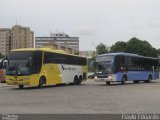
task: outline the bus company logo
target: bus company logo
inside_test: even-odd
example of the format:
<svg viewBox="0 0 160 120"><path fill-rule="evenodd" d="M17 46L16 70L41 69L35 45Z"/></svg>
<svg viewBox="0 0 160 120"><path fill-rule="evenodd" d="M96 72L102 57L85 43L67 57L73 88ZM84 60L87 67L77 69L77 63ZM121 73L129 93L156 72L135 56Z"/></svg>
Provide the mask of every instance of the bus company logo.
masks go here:
<svg viewBox="0 0 160 120"><path fill-rule="evenodd" d="M76 68L66 67L64 65L60 66L62 67L62 70L68 70L72 71L76 70Z"/></svg>

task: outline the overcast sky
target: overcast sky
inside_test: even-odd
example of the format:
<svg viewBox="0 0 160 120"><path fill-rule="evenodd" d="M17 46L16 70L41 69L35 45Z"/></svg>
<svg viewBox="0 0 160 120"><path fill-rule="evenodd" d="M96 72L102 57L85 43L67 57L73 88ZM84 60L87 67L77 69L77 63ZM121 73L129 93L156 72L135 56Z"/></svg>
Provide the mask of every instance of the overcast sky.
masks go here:
<svg viewBox="0 0 160 120"><path fill-rule="evenodd" d="M80 50L94 50L96 45L100 43L103 43L109 46L113 44L118 41L128 41L131 37L136 37L142 40L147 40L152 46L156 48L160 48L160 0L0 0L0 27L10 27L16 24L16 23L23 26L29 27L35 32L35 36L49 36L51 32L57 32L55 31L64 32L71 36L75 36L79 37L80 43Z"/></svg>

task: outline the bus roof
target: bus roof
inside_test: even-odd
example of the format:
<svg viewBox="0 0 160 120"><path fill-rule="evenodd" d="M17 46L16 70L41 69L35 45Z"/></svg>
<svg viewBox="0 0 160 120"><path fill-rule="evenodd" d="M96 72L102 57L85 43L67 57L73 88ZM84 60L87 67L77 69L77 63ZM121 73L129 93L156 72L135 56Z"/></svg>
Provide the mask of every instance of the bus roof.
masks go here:
<svg viewBox="0 0 160 120"><path fill-rule="evenodd" d="M97 55L101 57L102 56L106 56L110 55L115 56L120 55L129 56L140 57L152 59L158 59L154 57L149 57L136 54L128 53L120 52L116 52L118 53L108 53L99 55Z"/></svg>
<svg viewBox="0 0 160 120"><path fill-rule="evenodd" d="M85 58L87 57L83 56L71 54L65 51L61 50L54 49L50 48L23 48L21 49L17 49L11 50L11 52L20 51L44 51L57 53L69 55L74 56L81 57L85 57Z"/></svg>

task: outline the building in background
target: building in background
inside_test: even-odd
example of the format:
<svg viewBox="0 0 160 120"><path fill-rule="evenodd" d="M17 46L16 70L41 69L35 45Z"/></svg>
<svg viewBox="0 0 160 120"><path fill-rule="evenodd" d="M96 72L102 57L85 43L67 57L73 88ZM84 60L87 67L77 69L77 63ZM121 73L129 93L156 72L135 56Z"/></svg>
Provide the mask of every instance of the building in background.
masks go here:
<svg viewBox="0 0 160 120"><path fill-rule="evenodd" d="M96 51L79 51L79 54L83 56L86 56L88 58L94 58L92 57L96 56Z"/></svg>
<svg viewBox="0 0 160 120"><path fill-rule="evenodd" d="M23 27L18 25L14 25L12 28L11 41L11 49L26 48L33 48L34 46L34 32L29 29L31 28L27 27Z"/></svg>
<svg viewBox="0 0 160 120"><path fill-rule="evenodd" d="M69 47L58 44L56 42L52 42L52 43L45 44L44 43L42 47L47 48L51 48L65 51L71 54L75 54L78 55L79 53L79 51L72 48L69 48Z"/></svg>
<svg viewBox="0 0 160 120"><path fill-rule="evenodd" d="M23 48L33 48L34 46L34 32L29 29L31 28L27 27L23 27L18 25L15 25L11 28L0 28L0 53L4 55L8 55L10 51L10 50L14 49Z"/></svg>
<svg viewBox="0 0 160 120"><path fill-rule="evenodd" d="M38 48L39 48L46 44L56 44L54 43L61 45L59 46L64 46L64 48L70 48L74 50L79 51L79 37L71 37L64 33L52 33L51 32L50 37L36 37L35 40L35 47Z"/></svg>
<svg viewBox="0 0 160 120"><path fill-rule="evenodd" d="M11 47L11 29L7 28L0 28L0 53L4 55L8 55L10 51Z"/></svg>

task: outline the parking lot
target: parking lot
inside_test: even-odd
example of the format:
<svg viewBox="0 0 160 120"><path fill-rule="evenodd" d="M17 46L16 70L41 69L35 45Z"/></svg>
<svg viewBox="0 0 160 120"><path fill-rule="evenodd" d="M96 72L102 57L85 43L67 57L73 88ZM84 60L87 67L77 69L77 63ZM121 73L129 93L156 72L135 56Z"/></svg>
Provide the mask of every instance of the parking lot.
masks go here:
<svg viewBox="0 0 160 120"><path fill-rule="evenodd" d="M77 86L71 85L53 86L45 87L42 89L28 87L21 90L16 86L8 86L5 84L0 86L0 113L28 113L26 114L33 113L31 114L38 113L50 114L63 113L79 113L83 114L94 113L113 113L111 114L118 113L160 113L160 80L153 81L152 83L146 83L142 82L137 84L133 84L132 82L128 82L126 85L114 84L107 86L103 83L97 83L92 80L88 80L81 85Z"/></svg>

